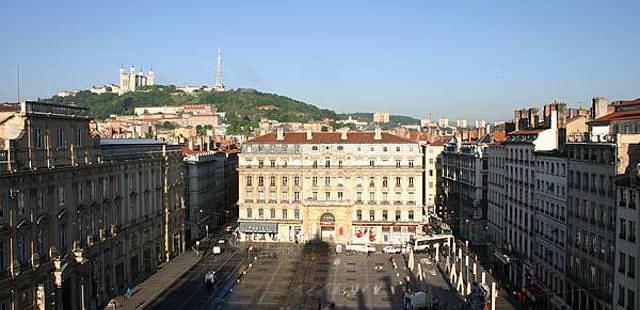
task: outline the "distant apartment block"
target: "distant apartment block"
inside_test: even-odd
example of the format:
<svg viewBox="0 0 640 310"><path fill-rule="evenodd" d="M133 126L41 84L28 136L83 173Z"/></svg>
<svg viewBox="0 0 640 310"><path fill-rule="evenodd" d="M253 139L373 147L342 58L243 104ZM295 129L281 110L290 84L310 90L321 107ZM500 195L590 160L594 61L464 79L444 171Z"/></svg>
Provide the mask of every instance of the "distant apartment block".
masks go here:
<svg viewBox="0 0 640 310"><path fill-rule="evenodd" d="M389 113L381 112L375 112L373 115L373 122L376 123L389 123L390 119L390 115Z"/></svg>

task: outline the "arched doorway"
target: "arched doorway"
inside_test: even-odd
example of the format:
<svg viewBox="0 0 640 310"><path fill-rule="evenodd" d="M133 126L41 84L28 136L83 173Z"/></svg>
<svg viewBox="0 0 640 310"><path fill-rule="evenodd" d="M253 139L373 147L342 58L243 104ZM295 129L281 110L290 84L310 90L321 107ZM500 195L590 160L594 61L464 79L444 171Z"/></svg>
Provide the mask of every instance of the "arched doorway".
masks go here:
<svg viewBox="0 0 640 310"><path fill-rule="evenodd" d="M321 229L320 238L322 241L331 242L335 241L335 216L330 213L323 213L320 218L320 227Z"/></svg>

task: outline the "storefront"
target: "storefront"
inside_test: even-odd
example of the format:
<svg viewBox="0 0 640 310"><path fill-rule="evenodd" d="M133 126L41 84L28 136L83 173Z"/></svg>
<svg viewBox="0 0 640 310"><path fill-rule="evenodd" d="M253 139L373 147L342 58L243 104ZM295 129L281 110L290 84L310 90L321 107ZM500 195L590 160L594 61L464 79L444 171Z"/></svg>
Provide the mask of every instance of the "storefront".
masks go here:
<svg viewBox="0 0 640 310"><path fill-rule="evenodd" d="M402 244L408 242L416 236L416 226L385 225L353 225L353 243L367 243L390 244Z"/></svg>
<svg viewBox="0 0 640 310"><path fill-rule="evenodd" d="M278 224L269 222L240 222L239 225L238 230L240 234L240 241L256 241L275 242L279 241L278 232Z"/></svg>

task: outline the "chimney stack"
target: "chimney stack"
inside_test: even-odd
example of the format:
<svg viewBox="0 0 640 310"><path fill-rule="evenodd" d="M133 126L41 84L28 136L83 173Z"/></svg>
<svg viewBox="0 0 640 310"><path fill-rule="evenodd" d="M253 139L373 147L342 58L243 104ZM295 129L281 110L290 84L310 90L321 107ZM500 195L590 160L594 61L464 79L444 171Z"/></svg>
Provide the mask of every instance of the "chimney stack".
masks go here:
<svg viewBox="0 0 640 310"><path fill-rule="evenodd" d="M348 139L348 135L347 134L348 130L345 130L341 132L341 140L346 140Z"/></svg>
<svg viewBox="0 0 640 310"><path fill-rule="evenodd" d="M306 134L306 140L312 140L312 131L309 129L307 129Z"/></svg>
<svg viewBox="0 0 640 310"><path fill-rule="evenodd" d="M284 139L284 129L282 127L278 127L277 130L277 139L275 140L279 141L283 141Z"/></svg>
<svg viewBox="0 0 640 310"><path fill-rule="evenodd" d="M375 127L374 136L374 140L382 140L382 131L379 125Z"/></svg>

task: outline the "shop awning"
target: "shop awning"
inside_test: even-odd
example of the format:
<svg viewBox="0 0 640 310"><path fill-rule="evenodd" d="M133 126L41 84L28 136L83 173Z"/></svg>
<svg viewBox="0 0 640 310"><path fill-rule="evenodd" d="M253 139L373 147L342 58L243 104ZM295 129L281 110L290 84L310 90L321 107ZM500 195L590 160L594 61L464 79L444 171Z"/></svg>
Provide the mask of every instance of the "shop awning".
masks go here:
<svg viewBox="0 0 640 310"><path fill-rule="evenodd" d="M250 222L239 222L239 231L243 233L278 233L278 223Z"/></svg>

